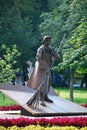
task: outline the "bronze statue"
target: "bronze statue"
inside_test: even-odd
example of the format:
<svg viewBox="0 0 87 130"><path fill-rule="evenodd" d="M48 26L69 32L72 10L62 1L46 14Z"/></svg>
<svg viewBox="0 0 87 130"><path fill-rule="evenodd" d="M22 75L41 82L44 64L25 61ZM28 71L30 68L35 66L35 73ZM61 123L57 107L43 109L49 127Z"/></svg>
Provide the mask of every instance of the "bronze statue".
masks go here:
<svg viewBox="0 0 87 130"><path fill-rule="evenodd" d="M51 37L50 36L46 36L43 38L43 42L42 42L43 44L38 48L36 56L36 61L34 69L29 80L27 85L32 88L37 90L40 85L43 85L41 86L40 95L41 105L46 106L45 102L43 101L46 101L50 103L54 102L52 100L48 98L48 94L51 84L52 81L51 76L50 69L52 62L52 57L56 58L54 59L59 59L60 56L58 54L53 47L49 45L51 40Z"/></svg>

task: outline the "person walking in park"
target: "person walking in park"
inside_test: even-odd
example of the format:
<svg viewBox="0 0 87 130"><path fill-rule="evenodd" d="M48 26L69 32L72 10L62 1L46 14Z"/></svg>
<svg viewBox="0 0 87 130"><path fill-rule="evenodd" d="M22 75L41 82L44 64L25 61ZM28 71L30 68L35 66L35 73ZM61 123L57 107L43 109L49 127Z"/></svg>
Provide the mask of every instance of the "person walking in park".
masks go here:
<svg viewBox="0 0 87 130"><path fill-rule="evenodd" d="M41 105L46 106L45 102L44 101L51 103L53 103L53 101L48 97L48 93L51 86L52 86L51 82L52 84L52 80L50 71L52 63L52 57L53 57L58 60L60 56L59 55L51 45L50 47L51 38L50 36L46 36L43 38L42 45L37 49L36 60L36 61L34 69L29 80L28 79L28 83L27 85L32 88L37 90L37 88L41 85L40 95Z"/></svg>

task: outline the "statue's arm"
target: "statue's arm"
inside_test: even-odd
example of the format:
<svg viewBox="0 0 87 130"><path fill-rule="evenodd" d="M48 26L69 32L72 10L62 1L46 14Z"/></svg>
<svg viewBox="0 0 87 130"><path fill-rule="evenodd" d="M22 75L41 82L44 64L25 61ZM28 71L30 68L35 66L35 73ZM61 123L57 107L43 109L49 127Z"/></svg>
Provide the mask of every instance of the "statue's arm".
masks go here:
<svg viewBox="0 0 87 130"><path fill-rule="evenodd" d="M55 59L59 60L60 58L60 56L56 50L52 47L51 50L52 48L52 54Z"/></svg>

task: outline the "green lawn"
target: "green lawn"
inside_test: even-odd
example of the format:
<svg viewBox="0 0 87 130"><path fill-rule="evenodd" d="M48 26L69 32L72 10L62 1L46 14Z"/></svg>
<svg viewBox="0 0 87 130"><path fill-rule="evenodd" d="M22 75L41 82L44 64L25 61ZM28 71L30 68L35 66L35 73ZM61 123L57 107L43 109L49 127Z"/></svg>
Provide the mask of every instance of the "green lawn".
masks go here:
<svg viewBox="0 0 87 130"><path fill-rule="evenodd" d="M12 105L17 104L17 103L6 96L4 96L0 91L0 106L8 106Z"/></svg>
<svg viewBox="0 0 87 130"><path fill-rule="evenodd" d="M74 102L80 104L87 104L87 90L83 88L74 88ZM5 96L4 97L2 93L0 93L0 106L7 106L17 104L16 102L15 102L9 98ZM56 90L59 92L59 96L68 100L69 100L69 88L55 88L55 90Z"/></svg>
<svg viewBox="0 0 87 130"><path fill-rule="evenodd" d="M87 104L87 90L83 88L74 88L74 92L73 96L74 98L74 102L80 104ZM69 88L56 88L57 91L59 91L59 96L66 99L70 100L69 95L70 97L70 92Z"/></svg>

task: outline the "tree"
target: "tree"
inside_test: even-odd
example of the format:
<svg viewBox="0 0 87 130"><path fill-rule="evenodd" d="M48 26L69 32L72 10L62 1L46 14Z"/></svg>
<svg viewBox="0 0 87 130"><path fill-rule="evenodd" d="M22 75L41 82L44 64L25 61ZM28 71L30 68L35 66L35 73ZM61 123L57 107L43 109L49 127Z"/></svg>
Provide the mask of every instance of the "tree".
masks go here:
<svg viewBox="0 0 87 130"><path fill-rule="evenodd" d="M63 57L63 61L59 64L57 69L59 69L63 70L67 68L71 71L71 83L70 81L71 85L70 86L72 90L73 84L73 76L75 71L77 71L79 73L87 73L87 22L84 22L80 24L74 31L71 39L70 40L70 48L66 49L64 49ZM71 98L71 100L73 100L73 96L71 91L70 95L72 95Z"/></svg>
<svg viewBox="0 0 87 130"><path fill-rule="evenodd" d="M73 55L72 53L73 57L74 58L72 58L74 62L73 61L72 66L74 66L79 73L83 73L87 72L87 22L82 22L74 31L72 38L70 40L71 45L73 45Z"/></svg>
<svg viewBox="0 0 87 130"><path fill-rule="evenodd" d="M3 44L1 49L0 52L3 52L3 56L1 57L0 58L0 83L2 83L11 82L15 75L15 72L17 71L17 67L16 69L15 64L18 62L16 60L17 56L21 55L20 54L16 48L15 44L12 48L11 50L11 48L7 48L6 45Z"/></svg>
<svg viewBox="0 0 87 130"><path fill-rule="evenodd" d="M1 0L0 3L0 48L3 43L6 44L7 47L10 47L14 45L14 43L17 47L17 48L21 53L21 55L18 63L20 67L21 63L22 64L25 66L27 60L32 60L34 63L34 59L37 47L39 43L40 36L38 26L39 22L40 24L40 20L39 16L41 11L41 1L43 5L44 3L45 2L38 0L26 0L28 1L22 0L5 0Z"/></svg>

